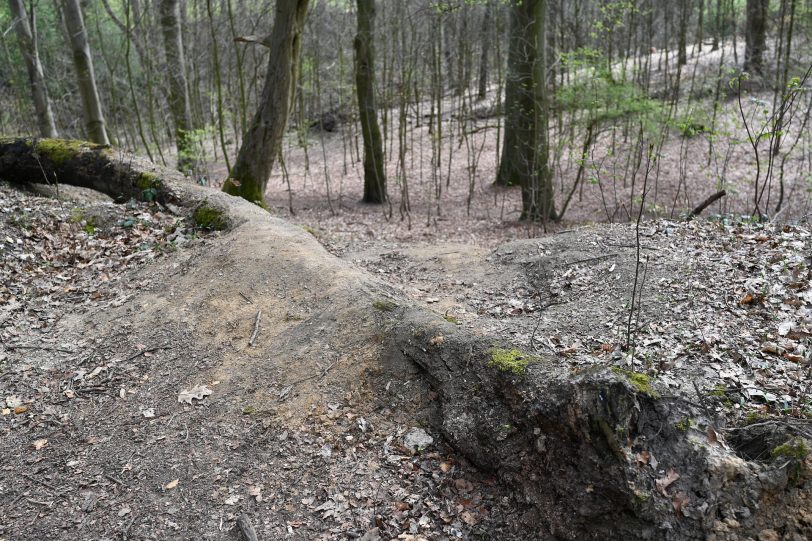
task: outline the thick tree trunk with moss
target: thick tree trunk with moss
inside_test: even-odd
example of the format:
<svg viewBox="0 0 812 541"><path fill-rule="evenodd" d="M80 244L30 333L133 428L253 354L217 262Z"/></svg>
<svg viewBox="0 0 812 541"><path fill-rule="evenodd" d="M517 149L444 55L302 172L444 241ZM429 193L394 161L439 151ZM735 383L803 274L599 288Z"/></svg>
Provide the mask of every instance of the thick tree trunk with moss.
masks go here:
<svg viewBox="0 0 812 541"><path fill-rule="evenodd" d="M42 66L39 58L38 49L35 33L36 26L32 11L30 24L23 0L8 0L12 17L17 22L15 27L21 53L25 61L30 83L33 102L39 133L42 137L51 138L58 136L53 116Z"/></svg>
<svg viewBox="0 0 812 541"><path fill-rule="evenodd" d="M195 169L197 162L196 150L192 135L193 128L190 101L186 76L186 70L179 19L179 0L161 0L159 6L166 61L166 70L168 82L168 94L170 109L173 118L178 158L177 163L179 171L186 172Z"/></svg>
<svg viewBox="0 0 812 541"><path fill-rule="evenodd" d="M381 132L378 124L375 91L374 51L373 44L375 9L375 0L357 0L357 33L354 40L355 60L355 78L360 120L364 145L364 180L363 203L382 203L386 201L387 195Z"/></svg>
<svg viewBox="0 0 812 541"><path fill-rule="evenodd" d="M746 41L745 57L743 69L754 74L762 74L763 70L763 55L766 49L766 37L768 20L769 4L769 0L747 0L745 37Z"/></svg>
<svg viewBox="0 0 812 541"><path fill-rule="evenodd" d="M546 45L545 30L546 0L513 0L510 8L511 24L505 102L505 134L496 183L503 186L518 185L522 187L522 219L537 220L556 219L553 196L551 173L549 165L548 116L548 100L545 76L546 70Z"/></svg>
<svg viewBox="0 0 812 541"><path fill-rule="evenodd" d="M227 193L240 196L250 201L264 205L264 192L276 158L279 153L290 110L295 96L302 36L309 0L277 0L272 33L264 39L262 44L270 49L267 73L259 106L244 137L236 162L222 189Z"/></svg>
<svg viewBox="0 0 812 541"><path fill-rule="evenodd" d="M105 145L109 144L104 117L98 93L92 59L83 18L78 0L62 0L62 10L69 37L78 82L78 86L82 101L86 130L88 139L95 143Z"/></svg>

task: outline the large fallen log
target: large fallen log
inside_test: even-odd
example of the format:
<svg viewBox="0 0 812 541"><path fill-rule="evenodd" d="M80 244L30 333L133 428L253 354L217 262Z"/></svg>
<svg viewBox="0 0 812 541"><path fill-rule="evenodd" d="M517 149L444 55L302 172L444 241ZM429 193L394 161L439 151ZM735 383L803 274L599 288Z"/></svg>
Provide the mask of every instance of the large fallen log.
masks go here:
<svg viewBox="0 0 812 541"><path fill-rule="evenodd" d="M296 271L329 274L363 284L350 295L335 292L332 302L357 304L346 316L325 318L338 325L367 312L380 328L362 332L381 337L385 346L379 362L392 369L415 363L440 396L438 425L448 441L479 467L495 472L501 481L514 488L526 505L524 521L528 539L647 539L680 540L705 539L812 539L812 514L789 514L785 508L803 509L810 491L809 459L802 440L791 440L794 453L776 453L793 435L771 428L768 436L757 426L736 431L736 448L724 443L719 420L711 418L703 404L661 395L656 383L635 372L594 368L575 373L553 360L515 350L500 337L483 337L458 328L432 312L390 292L386 302L374 301L382 287L362 271L348 269L319 248L316 241L305 234L294 236L289 227L252 203L185 182L178 174L146 164L142 159L107 148L67 141L19 139L0 141L0 178L12 182L57 182L93 188L120 199L132 197L158 201L225 230L235 241L257 229L296 237L287 254L298 254Z"/></svg>

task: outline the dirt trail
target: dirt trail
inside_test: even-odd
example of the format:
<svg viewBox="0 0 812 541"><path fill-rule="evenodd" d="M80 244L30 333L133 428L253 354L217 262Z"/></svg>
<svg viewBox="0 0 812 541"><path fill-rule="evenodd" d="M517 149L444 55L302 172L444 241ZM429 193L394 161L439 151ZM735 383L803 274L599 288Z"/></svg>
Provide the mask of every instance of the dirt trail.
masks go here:
<svg viewBox="0 0 812 541"><path fill-rule="evenodd" d="M123 280L135 290L126 299L91 311L68 310L51 333L56 342L76 345L77 354L13 350L6 352L1 376L3 395L17 397L27 409L2 416L5 457L0 472L3 500L1 537L12 539L133 538L238 538L236 520L244 512L264 539L389 539L740 539L779 532L786 539L802 539L812 527L807 505L812 476L801 438L808 428L788 418L767 438L741 433L758 451L744 460L727 443L713 403L670 394L666 366L644 374L631 372L611 335L582 338L582 348L550 335L555 317L542 329L548 350L535 355L528 335L543 305L553 310L586 309L599 292L620 298L633 279L634 259L593 259L596 252L628 250L629 228L592 229L504 246L493 252L458 245L381 253L347 252L347 261L332 257L306 230L268 216L262 209L217 192L179 183L169 172L158 172L157 200L180 215L224 217L226 227L152 264L128 271ZM809 232L743 230L729 237L758 257L785 256L764 269L786 279L787 290L773 292L797 313L797 333L805 327L807 287L794 290ZM89 177L99 152L83 150L62 166L60 177L113 184L106 189L140 195L146 164L128 160L117 177ZM650 248L694 254L685 229L665 226L650 233ZM677 255L658 262L651 299L682 279ZM770 296L757 306L739 302L733 312L751 310L769 322ZM0 174L27 174L19 158L9 166L0 152ZM614 274L620 276L617 287L592 288ZM179 392L197 390L197 397L179 403ZM381 277L394 276L388 283L358 267L359 261ZM597 320L588 320L572 334L588 332ZM784 335L802 347L805 337ZM601 300L609 312L623 308ZM714 277L693 273L696 282ZM461 456L480 466L479 474Z"/></svg>

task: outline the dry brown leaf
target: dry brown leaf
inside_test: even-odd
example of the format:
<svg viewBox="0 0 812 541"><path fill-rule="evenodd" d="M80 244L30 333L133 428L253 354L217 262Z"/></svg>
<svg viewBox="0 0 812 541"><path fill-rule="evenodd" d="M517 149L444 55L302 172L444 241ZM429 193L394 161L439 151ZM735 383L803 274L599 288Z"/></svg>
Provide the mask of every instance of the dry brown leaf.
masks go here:
<svg viewBox="0 0 812 541"><path fill-rule="evenodd" d="M668 497L668 495L666 491L668 487L679 479L680 479L680 476L675 469L671 468L667 471L665 476L655 481L656 488L663 496Z"/></svg>
<svg viewBox="0 0 812 541"><path fill-rule="evenodd" d="M48 441L47 439L41 438L43 439L38 439L33 442L33 447L37 450L39 450L43 448L47 445Z"/></svg>
<svg viewBox="0 0 812 541"><path fill-rule="evenodd" d="M641 466L649 464L650 458L651 456L649 451L644 450L636 454L635 458L637 463Z"/></svg>
<svg viewBox="0 0 812 541"><path fill-rule="evenodd" d="M166 490L171 490L177 487L179 483L179 479L175 479L164 486L165 491Z"/></svg>
<svg viewBox="0 0 812 541"><path fill-rule="evenodd" d="M444 336L440 335L433 337L428 343L432 346L438 346L443 344L445 340Z"/></svg>

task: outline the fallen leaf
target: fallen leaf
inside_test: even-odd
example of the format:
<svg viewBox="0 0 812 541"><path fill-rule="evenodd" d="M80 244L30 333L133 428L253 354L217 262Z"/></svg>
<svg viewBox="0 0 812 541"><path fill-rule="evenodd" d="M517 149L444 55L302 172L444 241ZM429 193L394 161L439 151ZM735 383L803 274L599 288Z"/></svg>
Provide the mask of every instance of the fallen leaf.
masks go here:
<svg viewBox="0 0 812 541"><path fill-rule="evenodd" d="M11 395L6 397L5 402L8 408L16 408L23 405L23 401L19 397L15 395Z"/></svg>
<svg viewBox="0 0 812 541"><path fill-rule="evenodd" d="M178 398L178 402L183 403L192 404L192 400L203 400L207 396L212 394L212 391L204 385L197 385L189 390L180 391Z"/></svg>
<svg viewBox="0 0 812 541"><path fill-rule="evenodd" d="M237 494L234 494L226 499L224 502L227 505L232 506L237 504L241 498L241 496Z"/></svg>
<svg viewBox="0 0 812 541"><path fill-rule="evenodd" d="M476 516L472 512L468 511L464 511L464 512L460 514L460 518L467 524L471 526L475 525L478 521Z"/></svg>
<svg viewBox="0 0 812 541"><path fill-rule="evenodd" d="M248 495L255 498L257 502L261 502L262 501L262 497L261 492L262 488L259 486L253 486L248 488Z"/></svg>
<svg viewBox="0 0 812 541"><path fill-rule="evenodd" d="M47 445L48 441L47 439L38 439L33 442L33 445L36 450L40 450L41 449Z"/></svg>
<svg viewBox="0 0 812 541"><path fill-rule="evenodd" d="M639 453L637 453L635 457L638 464L639 465L641 466L649 464L650 458L651 456L649 452L644 450Z"/></svg>
<svg viewBox="0 0 812 541"><path fill-rule="evenodd" d="M676 493L672 500L672 504L677 515L683 515L683 508L690 503L690 499L688 495L684 492L681 491Z"/></svg>
<svg viewBox="0 0 812 541"><path fill-rule="evenodd" d="M71 389L66 389L64 392L64 394L68 399L72 399L75 398L75 391Z"/></svg>
<svg viewBox="0 0 812 541"><path fill-rule="evenodd" d="M438 346L443 344L445 340L443 335L439 335L434 337L428 343L432 346Z"/></svg>
<svg viewBox="0 0 812 541"><path fill-rule="evenodd" d="M27 405L23 405L15 408L14 409L14 413L17 414L21 414L27 412L29 408L28 407Z"/></svg>
<svg viewBox="0 0 812 541"><path fill-rule="evenodd" d="M5 416L9 415L11 413L11 409L7 408L3 408L2 411L2 415Z"/></svg>
<svg viewBox="0 0 812 541"><path fill-rule="evenodd" d="M179 479L175 479L164 486L165 491L166 490L171 490L177 487L179 483Z"/></svg>
<svg viewBox="0 0 812 541"><path fill-rule="evenodd" d="M121 517L122 517L130 513L131 511L130 507L126 506L123 506L118 512L118 516Z"/></svg>
<svg viewBox="0 0 812 541"><path fill-rule="evenodd" d="M680 476L675 469L671 468L667 471L665 476L655 481L656 488L662 495L668 497L666 490L669 486L678 480Z"/></svg>
<svg viewBox="0 0 812 541"><path fill-rule="evenodd" d="M153 418L155 417L155 413L154 408L149 408L141 411L141 414L146 418Z"/></svg>

